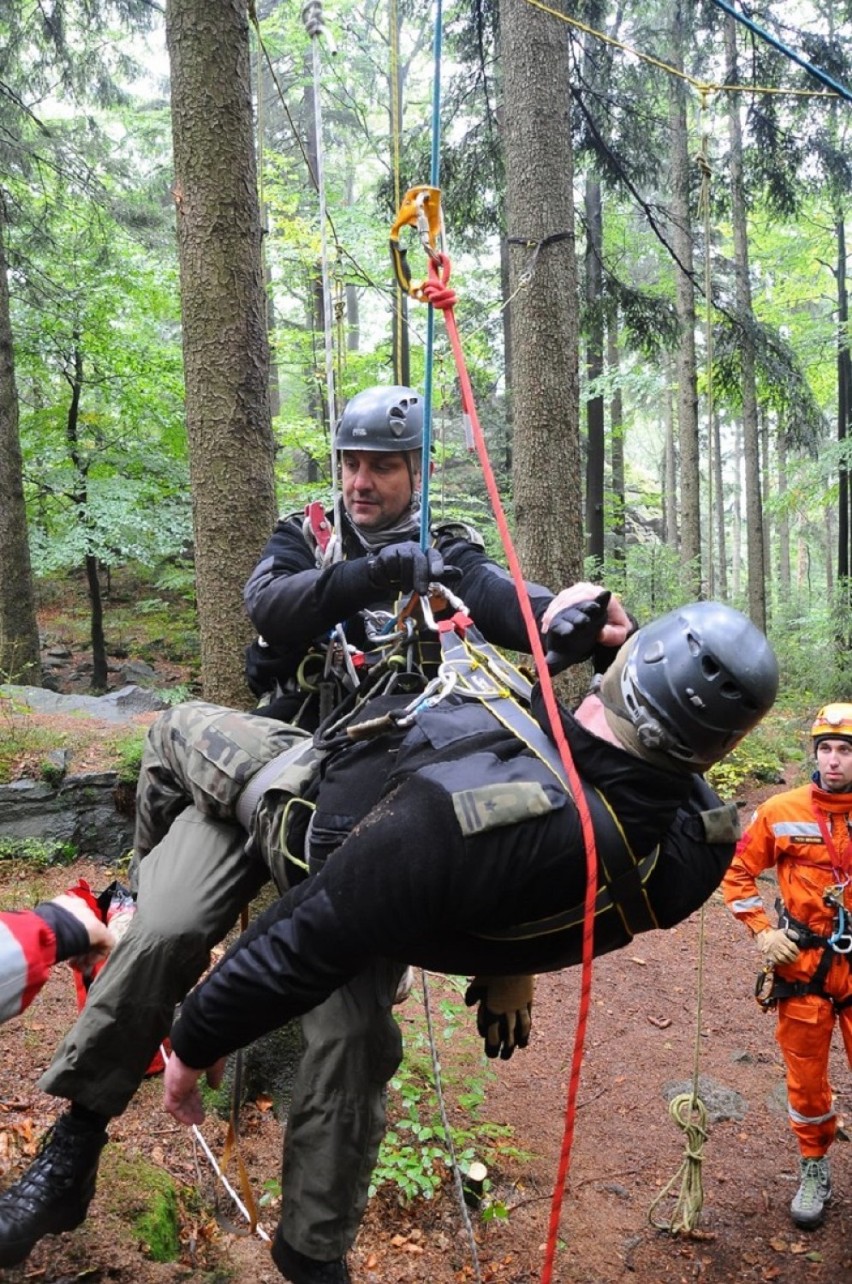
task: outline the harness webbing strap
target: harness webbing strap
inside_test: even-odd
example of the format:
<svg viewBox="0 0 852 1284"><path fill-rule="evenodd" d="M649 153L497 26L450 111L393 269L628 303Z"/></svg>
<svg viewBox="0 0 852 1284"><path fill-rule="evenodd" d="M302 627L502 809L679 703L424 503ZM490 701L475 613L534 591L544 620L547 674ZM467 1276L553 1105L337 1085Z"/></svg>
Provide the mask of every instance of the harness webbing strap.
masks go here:
<svg viewBox="0 0 852 1284"><path fill-rule="evenodd" d="M238 797L235 806L235 819L248 833L258 804L266 790L280 784L283 770L287 767L298 764L299 770L294 780L298 780L316 755L313 744L313 738L306 732L293 728L294 733L299 737L296 743L266 762L251 778Z"/></svg>
<svg viewBox="0 0 852 1284"><path fill-rule="evenodd" d="M528 709L533 685L480 636L473 626L465 623L462 633L457 620L438 624L444 661L459 679L454 690L476 695L487 710L549 768L570 798L574 799L558 750ZM594 789L598 860L602 881L595 898L595 917L615 909L629 936L659 927L644 886L658 859L659 847L639 861L630 848L619 821L601 792ZM553 916L490 933L476 933L485 939L518 940L550 934L583 924L586 907L582 904Z"/></svg>

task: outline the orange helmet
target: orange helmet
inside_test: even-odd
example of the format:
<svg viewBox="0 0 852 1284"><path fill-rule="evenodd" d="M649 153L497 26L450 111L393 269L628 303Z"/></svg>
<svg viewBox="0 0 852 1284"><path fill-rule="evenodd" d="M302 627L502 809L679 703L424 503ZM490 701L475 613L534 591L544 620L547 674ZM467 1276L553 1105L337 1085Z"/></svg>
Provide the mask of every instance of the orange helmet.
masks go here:
<svg viewBox="0 0 852 1284"><path fill-rule="evenodd" d="M824 739L846 739L852 741L852 703L833 703L825 706L819 710L814 721L811 732L814 748Z"/></svg>

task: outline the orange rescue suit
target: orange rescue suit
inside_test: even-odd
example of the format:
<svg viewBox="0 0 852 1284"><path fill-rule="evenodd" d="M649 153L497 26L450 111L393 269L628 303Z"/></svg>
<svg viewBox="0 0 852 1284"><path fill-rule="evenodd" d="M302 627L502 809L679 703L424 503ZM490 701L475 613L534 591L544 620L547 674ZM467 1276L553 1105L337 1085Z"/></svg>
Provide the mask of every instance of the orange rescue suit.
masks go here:
<svg viewBox="0 0 852 1284"><path fill-rule="evenodd" d="M721 885L728 908L755 934L772 925L757 886L757 875L775 867L780 897L790 917L826 939L837 929L837 911L823 899L826 890L844 884L852 874L852 841L849 830L852 794L829 793L814 783L770 797L754 813ZM839 1023L848 1062L852 1068L852 971L849 954L831 951L829 967L816 993L778 998L776 1036L786 1064L789 1117L803 1157L822 1157L834 1138L837 1126L828 1074L829 1048L835 1020ZM825 946L803 948L796 962L776 966L778 980L809 983L823 959ZM847 890L847 904L852 924L852 885Z"/></svg>

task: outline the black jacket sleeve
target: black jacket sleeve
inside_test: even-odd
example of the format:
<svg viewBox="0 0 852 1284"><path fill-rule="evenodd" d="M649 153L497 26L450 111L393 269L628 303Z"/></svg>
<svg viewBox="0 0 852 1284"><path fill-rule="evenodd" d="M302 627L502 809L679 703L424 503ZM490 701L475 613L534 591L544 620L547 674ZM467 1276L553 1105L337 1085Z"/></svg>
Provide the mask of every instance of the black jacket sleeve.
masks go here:
<svg viewBox="0 0 852 1284"><path fill-rule="evenodd" d="M342 561L323 569L317 568L298 519L287 518L280 521L245 586L244 599L252 623L269 644L304 651L313 640L360 610L375 603L379 595L370 581L367 558Z"/></svg>
<svg viewBox="0 0 852 1284"><path fill-rule="evenodd" d="M458 568L462 573L461 583L454 590L464 601L476 626L487 640L492 644L528 654L531 648L514 581L508 571L490 559L483 549L458 535L439 535L437 546L445 562ZM533 582L527 582L533 613L538 622L541 618L554 595L549 589Z"/></svg>

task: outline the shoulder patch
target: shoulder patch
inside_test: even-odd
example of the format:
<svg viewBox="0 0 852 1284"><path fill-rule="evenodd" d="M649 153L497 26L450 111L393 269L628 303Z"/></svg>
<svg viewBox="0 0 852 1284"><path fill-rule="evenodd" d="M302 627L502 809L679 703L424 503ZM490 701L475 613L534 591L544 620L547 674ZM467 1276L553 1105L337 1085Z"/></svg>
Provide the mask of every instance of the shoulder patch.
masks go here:
<svg viewBox="0 0 852 1284"><path fill-rule="evenodd" d="M484 549L485 545L482 537L474 527L464 522L449 522L438 525L433 525L432 530L433 536L437 539L443 537L465 539L477 548Z"/></svg>

